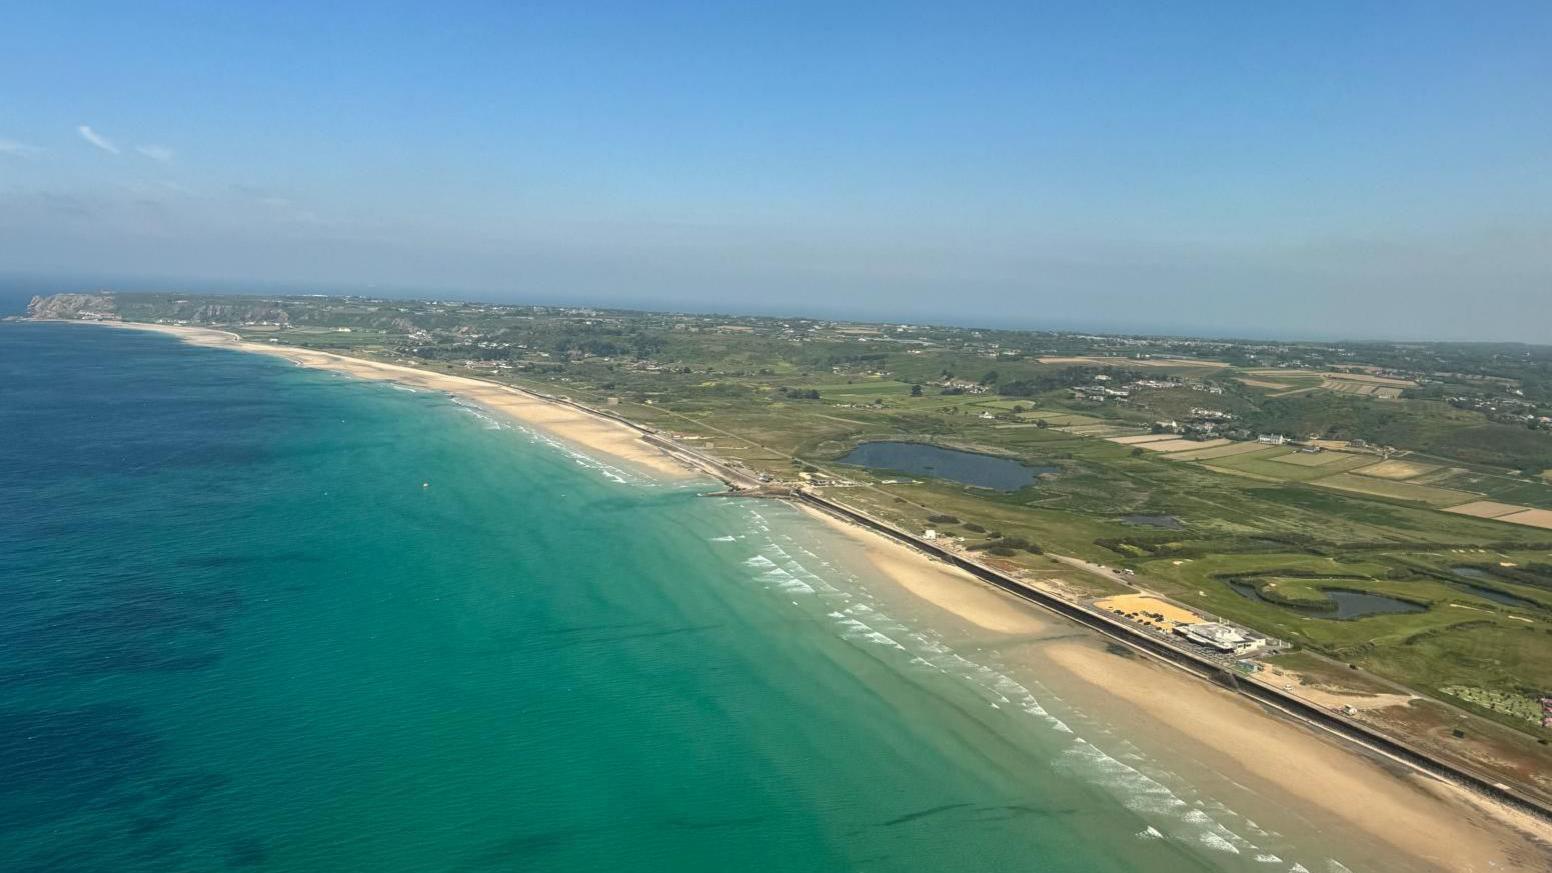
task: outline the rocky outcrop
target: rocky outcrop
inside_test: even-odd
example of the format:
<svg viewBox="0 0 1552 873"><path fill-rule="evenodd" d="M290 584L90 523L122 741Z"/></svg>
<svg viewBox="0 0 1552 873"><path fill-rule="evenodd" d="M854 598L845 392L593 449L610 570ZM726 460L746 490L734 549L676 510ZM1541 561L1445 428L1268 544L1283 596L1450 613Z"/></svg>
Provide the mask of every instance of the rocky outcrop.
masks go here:
<svg viewBox="0 0 1552 873"><path fill-rule="evenodd" d="M118 320L114 299L111 295L71 293L64 293L47 296L34 296L28 306L28 317L38 319L59 319Z"/></svg>

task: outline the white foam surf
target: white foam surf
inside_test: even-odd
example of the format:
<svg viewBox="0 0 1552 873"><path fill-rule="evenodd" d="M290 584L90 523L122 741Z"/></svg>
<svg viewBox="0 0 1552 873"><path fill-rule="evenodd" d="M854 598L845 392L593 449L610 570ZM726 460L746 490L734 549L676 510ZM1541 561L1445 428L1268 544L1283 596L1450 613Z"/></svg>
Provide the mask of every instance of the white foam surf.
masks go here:
<svg viewBox="0 0 1552 873"><path fill-rule="evenodd" d="M821 616L833 622L840 639L899 653L906 669L923 669L954 676L992 708L1025 714L1068 744L1053 766L1070 777L1099 786L1147 823L1139 838L1166 840L1226 859L1243 858L1246 865L1281 864L1289 849L1258 845L1244 834L1270 839L1274 836L1213 798L1199 798L1185 780L1157 766L1130 743L1113 737L1105 726L1090 723L1083 731L1104 740L1085 738L1079 729L1051 712L1046 703L1054 698L1048 691L1022 682L987 661L956 650L938 632L927 626L905 623L880 609L863 579L834 565L786 533L776 533L763 511L735 502L748 524L741 539L760 546L742 563L752 571L750 581L773 591L815 596L827 605ZM1346 873L1346 868L1331 860L1331 873ZM788 600L794 607L808 609L800 600ZM1113 755L1098 743L1115 746ZM1068 714L1088 723L1079 712ZM1237 823L1244 833L1237 832L1229 823Z"/></svg>

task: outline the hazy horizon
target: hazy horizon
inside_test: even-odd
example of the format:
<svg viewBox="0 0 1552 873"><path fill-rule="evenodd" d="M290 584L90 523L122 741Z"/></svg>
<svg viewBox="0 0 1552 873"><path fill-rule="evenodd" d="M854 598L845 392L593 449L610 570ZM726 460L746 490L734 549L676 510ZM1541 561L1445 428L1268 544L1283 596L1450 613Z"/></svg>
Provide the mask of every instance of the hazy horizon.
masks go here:
<svg viewBox="0 0 1552 873"><path fill-rule="evenodd" d="M800 309L707 305L683 307L652 300L633 301L618 299L606 304L587 299L531 298L430 289L326 286L314 283L246 282L231 280L194 279L22 277L0 274L0 317L24 313L32 296L65 293L173 293L232 297L301 296L351 297L519 306L576 307L669 314L813 320L881 324L898 323L969 329L1022 331L1235 342L1340 343L1409 343L1443 342L1491 345L1504 344L1545 347L1552 344L1520 340L1456 339L1433 337L1319 334L1271 334L1266 332L1194 329L1189 326L1164 326L1047 322L1010 319L1001 324L950 315L889 319L878 313L827 310L821 305Z"/></svg>
<svg viewBox="0 0 1552 873"><path fill-rule="evenodd" d="M19 9L0 43L8 109L0 118L0 271L52 281L85 275L209 291L278 286L490 300L1200 336L1284 339L1543 341L1552 271L1552 8L1532 3L1414 9L1402 16L1385 4L1258 8L1203 4L1167 11L1146 5L1039 10L1021 6L744 9L464 6L454 15L412 7L280 5L253 10L154 3L121 10Z"/></svg>

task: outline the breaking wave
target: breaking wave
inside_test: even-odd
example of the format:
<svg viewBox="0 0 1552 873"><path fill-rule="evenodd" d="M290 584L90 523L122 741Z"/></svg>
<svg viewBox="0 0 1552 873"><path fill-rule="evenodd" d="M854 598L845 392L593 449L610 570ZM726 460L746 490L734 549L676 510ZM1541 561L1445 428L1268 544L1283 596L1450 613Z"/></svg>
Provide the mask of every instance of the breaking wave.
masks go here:
<svg viewBox="0 0 1552 873"><path fill-rule="evenodd" d="M1164 771L1143 772L1153 764L1132 745L1117 740L1114 755L1082 736L1068 721L1053 714L1041 698L1049 693L1022 682L995 666L956 650L930 628L901 621L878 608L863 580L811 551L789 534L774 531L763 510L731 500L727 505L746 515L748 533L738 538L758 547L741 563L749 570L748 582L787 596L793 605L806 609L801 601L817 599L825 607L822 616L832 622L838 636L850 642L899 652L910 668L930 670L954 676L992 708L1024 713L1068 745L1052 765L1065 775L1098 786L1148 823L1138 838L1168 840L1227 859L1242 858L1248 869L1266 869L1266 865L1290 863L1224 823L1235 822L1247 833L1266 839L1273 835L1216 801L1185 798L1195 792L1183 786L1174 790L1166 782L1184 781ZM1347 873L1337 861L1325 859L1332 873ZM718 542L735 541L730 536L713 538ZM1293 863L1288 873L1304 869Z"/></svg>

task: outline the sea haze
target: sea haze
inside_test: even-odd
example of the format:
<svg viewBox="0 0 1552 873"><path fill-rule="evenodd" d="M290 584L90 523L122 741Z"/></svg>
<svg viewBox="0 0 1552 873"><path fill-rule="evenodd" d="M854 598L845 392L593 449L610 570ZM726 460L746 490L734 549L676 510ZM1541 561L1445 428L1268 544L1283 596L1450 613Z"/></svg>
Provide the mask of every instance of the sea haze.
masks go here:
<svg viewBox="0 0 1552 873"><path fill-rule="evenodd" d="M1259 834L1131 752L1126 763L1104 751L1130 747L1058 700L917 619L838 549L834 535L778 503L698 497L714 483L665 484L586 456L436 393L352 381L275 358L185 346L166 336L80 325L0 324L0 870L96 871L875 870L1206 871L1291 869L1301 850L1286 837Z"/></svg>

